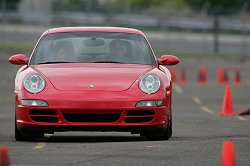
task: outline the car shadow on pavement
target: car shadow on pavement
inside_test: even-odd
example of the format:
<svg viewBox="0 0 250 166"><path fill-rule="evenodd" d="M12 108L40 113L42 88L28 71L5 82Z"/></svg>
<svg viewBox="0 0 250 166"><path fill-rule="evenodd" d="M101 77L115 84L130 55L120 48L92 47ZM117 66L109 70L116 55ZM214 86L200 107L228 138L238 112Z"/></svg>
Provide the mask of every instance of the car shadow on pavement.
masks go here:
<svg viewBox="0 0 250 166"><path fill-rule="evenodd" d="M50 142L67 143L71 142L69 143L74 142L74 143L79 142L94 143L98 143L103 142L101 143L110 142L135 142L142 141L146 141L148 140L144 137L136 136L52 136L50 137L45 137L39 138L35 141L38 142Z"/></svg>

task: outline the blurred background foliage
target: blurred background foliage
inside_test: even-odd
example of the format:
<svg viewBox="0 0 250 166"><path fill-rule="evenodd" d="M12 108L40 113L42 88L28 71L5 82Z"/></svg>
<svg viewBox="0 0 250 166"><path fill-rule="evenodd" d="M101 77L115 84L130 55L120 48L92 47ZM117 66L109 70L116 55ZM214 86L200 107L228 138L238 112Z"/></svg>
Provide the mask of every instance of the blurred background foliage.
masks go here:
<svg viewBox="0 0 250 166"><path fill-rule="evenodd" d="M0 4L1 9L5 3L5 8L9 10L17 10L18 6L18 3L22 0L0 0L1 3Z"/></svg>
<svg viewBox="0 0 250 166"><path fill-rule="evenodd" d="M250 6L250 0L52 0L53 4L52 8L55 11L77 11L88 12L111 13L138 13L145 12L145 10L152 8L184 8L188 9L189 8L195 11L200 11L205 9L208 14L215 14L226 15L234 13L240 10L245 6L249 12ZM18 4L21 0L1 0L0 6L2 6L4 1L7 10L17 10Z"/></svg>
<svg viewBox="0 0 250 166"><path fill-rule="evenodd" d="M235 12L239 11L244 5L248 3L248 0L206 0L208 1L200 0L186 0L187 3L192 9L200 11L202 8L203 10L205 6L208 14L225 15L232 14Z"/></svg>
<svg viewBox="0 0 250 166"><path fill-rule="evenodd" d="M165 6L178 7L182 7L187 6L185 0L106 0L102 1L94 0L55 0L53 4L53 9L57 11L61 10L74 11L78 10L79 11L85 11L89 12L90 9L92 11L90 12L119 13L130 12L134 13L138 13L143 11L146 9L153 7L161 7Z"/></svg>
<svg viewBox="0 0 250 166"><path fill-rule="evenodd" d="M53 11L75 11L91 13L118 14L128 13L131 14L147 14L157 16L161 15L163 13L176 13L176 9L189 10L196 12L200 12L202 11L209 15L231 15L238 12L242 10L242 8L246 8L249 13L250 9L250 0L53 0ZM11 0L17 2L19 0Z"/></svg>

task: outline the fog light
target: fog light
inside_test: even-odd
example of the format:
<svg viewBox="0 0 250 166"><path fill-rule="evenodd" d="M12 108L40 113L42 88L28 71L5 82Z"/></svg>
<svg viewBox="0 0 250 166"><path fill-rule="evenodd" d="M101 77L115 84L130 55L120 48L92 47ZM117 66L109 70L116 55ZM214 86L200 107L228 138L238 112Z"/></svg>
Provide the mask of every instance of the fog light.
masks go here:
<svg viewBox="0 0 250 166"><path fill-rule="evenodd" d="M145 101L141 101L137 102L136 107L158 107L162 106L162 100L147 100Z"/></svg>
<svg viewBox="0 0 250 166"><path fill-rule="evenodd" d="M46 101L40 100L21 100L22 105L25 106L34 106L47 107L48 105Z"/></svg>

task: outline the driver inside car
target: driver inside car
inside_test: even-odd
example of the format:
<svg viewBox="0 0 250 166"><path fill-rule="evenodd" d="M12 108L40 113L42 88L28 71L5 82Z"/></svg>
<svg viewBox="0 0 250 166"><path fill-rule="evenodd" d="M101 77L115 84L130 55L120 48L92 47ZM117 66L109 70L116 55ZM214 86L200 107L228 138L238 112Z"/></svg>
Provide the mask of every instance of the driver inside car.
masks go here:
<svg viewBox="0 0 250 166"><path fill-rule="evenodd" d="M67 61L71 62L73 60L74 62L75 57L75 53L74 48L72 43L68 41L60 41L56 43L55 47L56 55L55 60L60 61Z"/></svg>
<svg viewBox="0 0 250 166"><path fill-rule="evenodd" d="M124 40L120 40L116 39L116 40L111 41L109 45L109 47L111 55L111 60L122 62L126 62L130 60L132 55L132 47L130 43Z"/></svg>

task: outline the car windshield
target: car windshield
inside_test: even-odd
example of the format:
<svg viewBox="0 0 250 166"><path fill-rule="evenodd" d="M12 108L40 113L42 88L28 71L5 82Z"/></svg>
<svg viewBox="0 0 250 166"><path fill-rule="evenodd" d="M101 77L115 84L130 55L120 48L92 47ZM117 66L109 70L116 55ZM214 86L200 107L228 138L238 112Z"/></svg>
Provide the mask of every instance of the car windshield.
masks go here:
<svg viewBox="0 0 250 166"><path fill-rule="evenodd" d="M35 50L32 57L30 64L33 65L43 64L64 63L111 63L138 64L155 65L156 63L153 55L145 38L140 35L125 33L98 32L71 32L69 33L57 33L45 35L40 41Z"/></svg>

